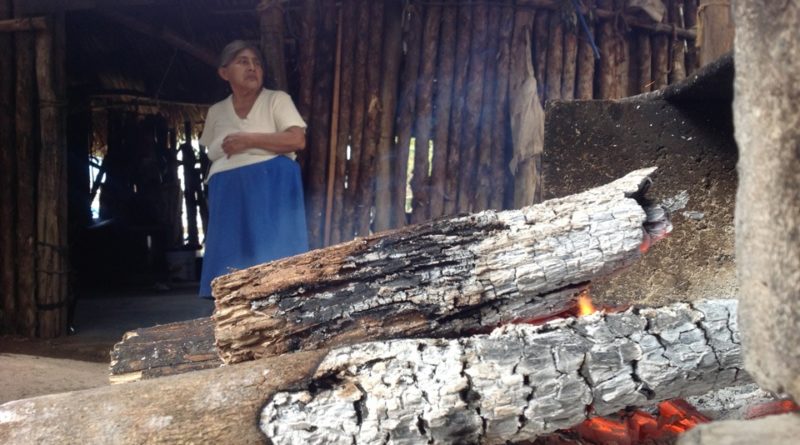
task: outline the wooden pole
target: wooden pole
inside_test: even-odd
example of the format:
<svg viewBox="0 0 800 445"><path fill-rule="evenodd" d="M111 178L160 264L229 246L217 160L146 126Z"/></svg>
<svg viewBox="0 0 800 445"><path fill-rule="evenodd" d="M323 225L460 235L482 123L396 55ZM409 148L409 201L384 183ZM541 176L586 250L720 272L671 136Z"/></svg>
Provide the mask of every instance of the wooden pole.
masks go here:
<svg viewBox="0 0 800 445"><path fill-rule="evenodd" d="M16 272L17 280L17 299L18 332L30 338L35 337L37 320L36 307L36 253L35 249L36 233L36 184L35 141L33 137L35 113L33 102L35 96L34 45L34 35L28 32L15 34L16 54L16 84L15 115L17 179L17 222L16 226L17 248Z"/></svg>
<svg viewBox="0 0 800 445"><path fill-rule="evenodd" d="M594 98L594 81L595 65L596 61L590 38L585 31L579 31L578 61L576 85L576 98L582 100L589 100ZM589 30L589 34L594 38L595 32L595 24L587 21L587 26ZM594 7L594 0L588 0L588 7Z"/></svg>
<svg viewBox="0 0 800 445"><path fill-rule="evenodd" d="M561 77L561 91L560 98L564 100L571 100L575 97L576 89L575 81L576 79L578 43L578 38L576 33L580 31L579 27L575 29L568 29L564 31L563 52L563 69Z"/></svg>
<svg viewBox="0 0 800 445"><path fill-rule="evenodd" d="M484 85L484 79L486 62L484 54L487 40L487 15L488 11L486 5L476 4L473 9L472 34L469 61L469 69L467 82L465 112L462 130L464 134L461 145L458 192L457 208L459 212L470 212L474 204L476 171L478 144L482 106L483 90L490 85Z"/></svg>
<svg viewBox="0 0 800 445"><path fill-rule="evenodd" d="M2 314L0 318L0 332L7 334L17 334L18 315L17 310L16 236L17 210L16 196L17 178L17 169L15 151L14 110L15 92L14 83L15 61L13 39L10 34L0 34L0 62L5 68L0 71L0 136L0 169L3 173L0 177L0 235L0 295L2 295ZM0 0L0 23L12 15L12 5L10 0Z"/></svg>
<svg viewBox="0 0 800 445"><path fill-rule="evenodd" d="M548 26L548 46L546 62L546 78L544 78L545 88L544 100L561 99L561 84L564 59L564 50L563 46L564 40L564 35L562 22L560 14L550 14Z"/></svg>
<svg viewBox="0 0 800 445"><path fill-rule="evenodd" d="M423 20L421 6L417 3L408 3L404 12L406 23L404 38L406 50L406 57L401 86L396 122L397 143L395 148L396 158L394 164L392 187L394 191L392 202L392 219L396 226L406 226L406 190L410 145L412 136L414 112L416 107L416 94L419 69L421 62L421 37L423 30Z"/></svg>
<svg viewBox="0 0 800 445"><path fill-rule="evenodd" d="M688 75L692 74L699 66L699 54L696 39L691 39L687 41L687 49L685 63L685 68ZM685 25L687 29L694 30L696 31L697 27L697 20L698 0L684 0L684 15Z"/></svg>
<svg viewBox="0 0 800 445"><path fill-rule="evenodd" d="M196 159L193 148L191 144L191 130L192 126L191 121L184 121L184 132L186 140L180 147L182 154L184 173L184 196L186 208L188 238L187 245L193 248L199 248L200 244L197 222L197 216L198 196L200 196L200 186L197 181L198 176L195 170Z"/></svg>
<svg viewBox="0 0 800 445"><path fill-rule="evenodd" d="M10 8L6 17L0 17L0 32L6 32L11 33L23 31L34 31L46 29L46 19L43 17L15 18L10 18Z"/></svg>
<svg viewBox="0 0 800 445"><path fill-rule="evenodd" d="M616 55L616 41L617 37L615 33L614 25L611 20L602 20L599 26L599 32L598 39L601 56L599 64L599 97L602 99L614 99L620 97L617 90L616 75L617 64ZM612 0L597 0L597 6L601 8L610 8L614 5Z"/></svg>
<svg viewBox="0 0 800 445"><path fill-rule="evenodd" d="M533 26L533 48L535 55L533 60L537 85L537 92L540 100L543 104L546 96L546 87L547 65L549 46L549 32L550 12L542 10L535 11L535 22Z"/></svg>
<svg viewBox="0 0 800 445"><path fill-rule="evenodd" d="M262 0L258 7L261 38L261 47L265 60L265 85L270 88L284 91L288 91L288 82L284 50L285 33L284 10L280 0Z"/></svg>
<svg viewBox="0 0 800 445"><path fill-rule="evenodd" d="M488 8L488 31L486 47L484 53L485 65L483 93L481 112L479 123L479 142L477 148L477 161L476 174L471 181L474 186L472 212L489 209L494 177L492 169L493 165L493 158L498 156L502 157L502 152L498 153L494 149L499 145L495 142L502 130L494 126L496 121L494 114L497 110L496 103L501 100L499 96L498 67L498 54L501 12L499 5Z"/></svg>
<svg viewBox="0 0 800 445"><path fill-rule="evenodd" d="M510 131L510 122L508 109L509 105L509 92L512 34L514 27L514 9L512 0L506 0L501 11L497 64L497 88L495 96L492 154L492 176L490 201L489 208L497 210L505 209L505 197L510 175L508 170Z"/></svg>
<svg viewBox="0 0 800 445"><path fill-rule="evenodd" d="M473 20L473 7L468 4L460 4L458 9L457 26L456 51L454 68L452 102L448 138L447 177L445 182L444 203L444 215L451 215L457 213L459 184L459 175L455 173L461 169L461 145L463 134L463 117L465 113L466 101L466 86L469 63L470 41L472 36Z"/></svg>
<svg viewBox="0 0 800 445"><path fill-rule="evenodd" d="M637 40L638 79L639 94L640 93L650 92L654 83L652 75L652 63L651 40L650 36L645 32L639 30L634 33Z"/></svg>
<svg viewBox="0 0 800 445"><path fill-rule="evenodd" d="M347 158L350 130L350 117L352 109L353 83L355 64L354 52L356 37L357 18L356 13L356 0L348 0L342 2L340 6L342 10L342 64L340 77L338 126L336 148L336 161L334 171L335 176L332 208L333 212L330 228L330 244L337 244L342 241L342 228L344 221L345 186L347 170Z"/></svg>
<svg viewBox="0 0 800 445"><path fill-rule="evenodd" d="M652 65L653 90L658 90L668 85L669 65L669 38L665 35L655 35L651 37Z"/></svg>
<svg viewBox="0 0 800 445"><path fill-rule="evenodd" d="M311 120L309 124L310 138L308 145L310 167L309 172L309 195L306 200L309 232L309 244L312 249L320 247L324 240L324 229L326 197L326 175L328 168L330 127L332 123L332 106L334 83L336 24L336 7L335 0L323 0L320 5L318 36L314 76L314 97Z"/></svg>
<svg viewBox="0 0 800 445"><path fill-rule="evenodd" d="M735 30L731 14L731 2L716 0L700 0L697 12L698 22L698 37L697 44L699 48L699 63L701 67L715 60L724 54L732 50Z"/></svg>
<svg viewBox="0 0 800 445"><path fill-rule="evenodd" d="M384 7L383 1L374 1L370 3L369 32L369 42L367 58L370 62L367 66L366 77L366 113L363 134L363 149L357 167L360 171L358 188L356 192L357 199L355 227L358 236L365 236L369 234L372 226L371 217L373 202L375 180L374 175L376 169L374 165L380 131L380 116L382 111L380 103L381 95L381 76L382 64L377 62L382 60L383 21Z"/></svg>
<svg viewBox="0 0 800 445"><path fill-rule="evenodd" d="M676 83L686 78L685 59L685 41L677 36L673 36L671 40L671 64L672 68L670 72L670 83ZM674 26L679 27L683 27L683 19L682 10L683 0L669 0L669 22Z"/></svg>
<svg viewBox="0 0 800 445"><path fill-rule="evenodd" d="M429 166L429 147L431 140L431 133L433 114L433 88L437 56L437 48L442 10L441 6L427 6L425 10L425 20L422 37L422 57L416 103L416 134L413 170L411 183L412 195L412 212L411 219L412 223L419 223L428 219L430 215L430 193L431 179L428 174Z"/></svg>
<svg viewBox="0 0 800 445"><path fill-rule="evenodd" d="M350 155L347 170L347 187L345 191L343 212L344 216L341 223L341 241L351 240L356 234L356 225L360 168L361 157L363 148L363 142L367 94L366 87L369 41L369 25L370 9L368 0L360 0L356 10L357 17L354 67L353 92L350 128Z"/></svg>
<svg viewBox="0 0 800 445"><path fill-rule="evenodd" d="M384 0L383 58L382 69L380 132L377 150L376 182L375 187L375 215L374 228L376 232L392 227L392 199L393 164L394 132L395 113L397 109L399 76L402 53L402 16L402 3L394 0Z"/></svg>
<svg viewBox="0 0 800 445"><path fill-rule="evenodd" d="M456 43L456 20L458 11L455 5L444 6L442 14L441 32L439 37L438 62L436 77L436 98L434 135L430 201L430 218L434 219L442 216L444 212L448 152L450 151L448 135L453 94L453 89Z"/></svg>
<svg viewBox="0 0 800 445"><path fill-rule="evenodd" d="M339 6L337 15L336 49L333 88L333 102L331 115L332 119L330 130L328 159L327 180L325 208L323 247L329 245L331 240L333 208L333 197L335 190L338 134L341 93L342 38L343 18L342 6ZM313 7L313 5L307 5L307 7Z"/></svg>
<svg viewBox="0 0 800 445"><path fill-rule="evenodd" d="M56 93L53 45L53 31L49 28L36 34L36 70L38 90L41 146L39 152L39 162L37 192L37 226L36 299L38 312L38 336L42 338L51 338L60 336L66 333L67 274L66 205L67 194L66 167L66 149L64 145L63 125L60 100Z"/></svg>
<svg viewBox="0 0 800 445"><path fill-rule="evenodd" d="M297 108L301 116L306 123L310 122L313 102L314 69L317 23L317 2L313 0L303 0L302 13L300 21L300 26L297 61L297 75L299 80ZM308 153L302 149L297 155L297 161L300 165L304 180L308 181L309 176Z"/></svg>

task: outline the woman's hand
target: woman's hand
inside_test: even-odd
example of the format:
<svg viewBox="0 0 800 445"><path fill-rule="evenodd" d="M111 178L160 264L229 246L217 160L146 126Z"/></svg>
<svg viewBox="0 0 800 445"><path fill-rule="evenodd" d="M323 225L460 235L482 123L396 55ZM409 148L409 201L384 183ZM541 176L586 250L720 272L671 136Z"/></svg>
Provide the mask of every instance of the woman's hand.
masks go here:
<svg viewBox="0 0 800 445"><path fill-rule="evenodd" d="M239 132L230 134L223 139L222 144L222 149L228 157L242 152L249 148L253 147L253 143L250 139L250 134L243 132Z"/></svg>

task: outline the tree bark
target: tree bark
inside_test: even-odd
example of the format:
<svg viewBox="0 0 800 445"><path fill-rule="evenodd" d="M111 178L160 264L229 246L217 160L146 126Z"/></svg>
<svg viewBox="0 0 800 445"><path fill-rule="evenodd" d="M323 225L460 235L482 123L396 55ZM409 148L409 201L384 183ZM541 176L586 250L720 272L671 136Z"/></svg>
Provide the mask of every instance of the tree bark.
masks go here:
<svg viewBox="0 0 800 445"><path fill-rule="evenodd" d="M476 171L481 115L483 107L483 90L491 85L485 83L485 76L486 58L485 54L488 35L488 6L484 4L476 4L473 9L472 30L472 38L470 47L469 66L466 91L466 100L464 118L462 129L463 137L460 147L460 164L457 170L459 183L458 188L457 211L461 213L471 212L474 204Z"/></svg>
<svg viewBox="0 0 800 445"><path fill-rule="evenodd" d="M431 134L433 114L433 88L437 56L437 48L442 10L441 6L432 5L425 8L425 20L422 37L422 55L416 102L416 135L411 184L412 196L412 223L420 223L427 220L430 214L430 178L428 173L429 167L429 147L431 140Z"/></svg>
<svg viewBox="0 0 800 445"><path fill-rule="evenodd" d="M375 169L374 165L380 131L380 117L382 110L380 103L381 97L381 80L382 62L382 45L384 5L382 1L372 1L370 5L370 14L368 60L365 85L367 90L366 109L363 137L363 149L357 166L360 170L358 184L355 228L358 236L365 236L370 233L375 181Z"/></svg>
<svg viewBox="0 0 800 445"><path fill-rule="evenodd" d="M12 34L0 34L0 64L7 68L0 70L0 132L3 136L0 140L0 169L3 173L0 177L0 211L0 295L2 295L2 315L0 315L0 332L7 334L16 334L18 321L16 273L16 228L17 210L16 197L17 175L14 114L15 90L14 86L15 60ZM0 0L0 21L12 17L12 7L11 0Z"/></svg>
<svg viewBox="0 0 800 445"><path fill-rule="evenodd" d="M16 86L15 115L17 179L17 221L16 228L17 246L16 250L17 302L18 332L30 338L35 337L37 320L36 307L36 261L35 257L36 199L35 191L36 185L35 143L33 136L35 113L33 102L35 96L34 45L34 36L30 33L19 33L15 35L16 53Z"/></svg>
<svg viewBox="0 0 800 445"><path fill-rule="evenodd" d="M435 219L444 215L446 197L448 153L456 149L452 148L449 143L448 136L453 95L456 42L456 20L458 11L456 6L447 6L443 9L440 35L439 39L436 93L434 149L431 182L431 189L430 218Z"/></svg>
<svg viewBox="0 0 800 445"><path fill-rule="evenodd" d="M375 231L382 231L388 229L394 225L392 218L392 165L395 130L394 125L395 113L397 109L399 74L402 57L402 4L393 0L384 0L383 59L382 71L380 133L377 150L377 159L375 193L375 220L374 225Z"/></svg>
<svg viewBox="0 0 800 445"><path fill-rule="evenodd" d="M406 443L512 443L528 441L555 430L574 426L592 416L608 415L631 406L649 405L665 399L701 394L714 389L750 381L742 369L740 347L735 331L736 302L732 300L711 300L690 305L684 304L554 321L543 326L515 325L499 328L490 335L448 340L403 340L369 343L334 350L322 361L311 383L290 391L278 392L260 412L260 427L274 445L317 442L367 444L384 437Z"/></svg>
<svg viewBox="0 0 800 445"><path fill-rule="evenodd" d="M210 317L182 322L173 323L127 332L119 343L115 344L111 352L110 370L112 383L121 383L164 376L222 366L222 362L217 353L214 344L214 323Z"/></svg>
<svg viewBox="0 0 800 445"><path fill-rule="evenodd" d="M439 336L484 329L518 317L548 315L548 308L566 299L561 294L571 292L571 288L632 263L641 256L640 247L650 239L643 228L647 213L634 199L624 197L637 192L653 169L638 170L611 184L576 195L519 210L482 213L442 220L381 234L229 274L214 281L216 335L220 356L228 364L292 351L378 339L422 334Z"/></svg>
<svg viewBox="0 0 800 445"><path fill-rule="evenodd" d="M592 415L605 415L632 406L652 404L664 399L694 395L750 380L742 370L734 300L713 300L665 307L557 320L541 326L513 325L495 330L492 334L449 340L426 339L368 343L331 351L300 352L254 362L159 379L15 401L0 406L0 441L9 445L46 442L106 443L112 430L115 443L276 443L370 443L387 436L413 443L494 443L521 442L555 430L574 426Z"/></svg>

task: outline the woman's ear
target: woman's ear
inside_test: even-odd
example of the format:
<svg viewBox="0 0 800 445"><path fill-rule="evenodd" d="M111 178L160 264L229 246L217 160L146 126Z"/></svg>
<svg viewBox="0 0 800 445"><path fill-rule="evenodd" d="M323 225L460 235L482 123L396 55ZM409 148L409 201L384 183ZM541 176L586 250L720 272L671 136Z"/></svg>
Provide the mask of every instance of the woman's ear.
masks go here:
<svg viewBox="0 0 800 445"><path fill-rule="evenodd" d="M218 74L223 80L228 81L229 79L228 73L226 67L219 67L218 70Z"/></svg>

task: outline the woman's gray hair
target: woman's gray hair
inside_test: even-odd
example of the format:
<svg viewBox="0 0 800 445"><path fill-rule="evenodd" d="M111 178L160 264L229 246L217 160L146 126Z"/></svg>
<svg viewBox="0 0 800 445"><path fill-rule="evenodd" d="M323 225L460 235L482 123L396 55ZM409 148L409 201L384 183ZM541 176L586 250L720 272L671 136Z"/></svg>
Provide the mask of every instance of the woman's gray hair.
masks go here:
<svg viewBox="0 0 800 445"><path fill-rule="evenodd" d="M220 54L219 65L220 68L225 67L232 62L235 57L242 51L246 49L252 50L261 62L263 66L264 61L260 50L256 44L242 40L234 40L225 46Z"/></svg>

